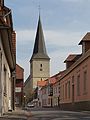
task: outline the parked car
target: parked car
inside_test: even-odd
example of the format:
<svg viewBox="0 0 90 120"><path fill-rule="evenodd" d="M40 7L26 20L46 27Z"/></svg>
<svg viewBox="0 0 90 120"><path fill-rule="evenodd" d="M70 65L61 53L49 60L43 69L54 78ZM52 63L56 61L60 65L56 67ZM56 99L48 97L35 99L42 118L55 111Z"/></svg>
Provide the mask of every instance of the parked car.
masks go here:
<svg viewBox="0 0 90 120"><path fill-rule="evenodd" d="M34 107L34 104L29 104L31 103L27 104L27 107Z"/></svg>

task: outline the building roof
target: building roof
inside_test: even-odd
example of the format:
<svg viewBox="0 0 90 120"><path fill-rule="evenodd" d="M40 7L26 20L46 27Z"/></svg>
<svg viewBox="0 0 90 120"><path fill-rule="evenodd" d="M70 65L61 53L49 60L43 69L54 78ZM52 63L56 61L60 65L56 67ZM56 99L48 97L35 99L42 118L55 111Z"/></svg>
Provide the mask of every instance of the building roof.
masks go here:
<svg viewBox="0 0 90 120"><path fill-rule="evenodd" d="M40 18L40 17L39 15L38 25L36 35L34 47L33 52L31 59L31 60L34 59L42 58L43 60L43 58L46 59L50 59L48 55L47 54L45 43L44 38L42 26Z"/></svg>
<svg viewBox="0 0 90 120"><path fill-rule="evenodd" d="M16 79L24 79L24 70L20 65L16 64Z"/></svg>
<svg viewBox="0 0 90 120"><path fill-rule="evenodd" d="M22 69L23 72L24 70L23 66L22 68L21 65L17 64L16 64L17 67L21 69Z"/></svg>
<svg viewBox="0 0 90 120"><path fill-rule="evenodd" d="M84 61L90 57L90 49L83 55L80 56L82 57L79 57L77 61L68 69L67 69L60 79L61 80L62 79L74 69L77 67Z"/></svg>
<svg viewBox="0 0 90 120"><path fill-rule="evenodd" d="M25 86L29 83L27 82L30 82L31 78L30 74L24 83L24 87Z"/></svg>
<svg viewBox="0 0 90 120"><path fill-rule="evenodd" d="M70 54L66 59L64 62L64 63L68 61L73 61L75 59L76 55L77 54Z"/></svg>
<svg viewBox="0 0 90 120"><path fill-rule="evenodd" d="M49 83L52 84L54 84L57 80L55 76L54 77L50 77L49 79Z"/></svg>
<svg viewBox="0 0 90 120"><path fill-rule="evenodd" d="M8 62L9 66L12 71L15 70L16 62L15 56L13 55L12 48L13 48L12 43L12 38L13 26L12 17L11 10L5 6L1 7L0 5L0 32L3 46L6 58ZM7 14L8 17L6 17ZM4 13L3 15L1 14ZM3 2L2 0L1 2Z"/></svg>
<svg viewBox="0 0 90 120"><path fill-rule="evenodd" d="M64 62L65 63L69 61L71 61L75 62L77 59L81 57L81 54L70 54L66 59Z"/></svg>
<svg viewBox="0 0 90 120"><path fill-rule="evenodd" d="M88 42L89 41L90 43L90 32L88 32L82 39L79 44L80 45L83 43L81 42L87 41Z"/></svg>
<svg viewBox="0 0 90 120"><path fill-rule="evenodd" d="M42 87L46 85L48 81L44 80L46 81L38 81L37 84L38 87Z"/></svg>

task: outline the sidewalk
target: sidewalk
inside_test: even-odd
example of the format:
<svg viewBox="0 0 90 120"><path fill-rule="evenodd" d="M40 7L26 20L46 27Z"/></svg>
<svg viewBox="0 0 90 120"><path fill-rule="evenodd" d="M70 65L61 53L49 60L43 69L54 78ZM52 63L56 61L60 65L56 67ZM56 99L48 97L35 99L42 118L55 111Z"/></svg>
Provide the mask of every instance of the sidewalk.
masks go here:
<svg viewBox="0 0 90 120"><path fill-rule="evenodd" d="M16 109L16 110L11 112L5 113L6 114L2 116L1 115L0 120L27 120L28 118L29 116L30 118L31 113L26 111L27 110L23 110L19 108L20 109Z"/></svg>

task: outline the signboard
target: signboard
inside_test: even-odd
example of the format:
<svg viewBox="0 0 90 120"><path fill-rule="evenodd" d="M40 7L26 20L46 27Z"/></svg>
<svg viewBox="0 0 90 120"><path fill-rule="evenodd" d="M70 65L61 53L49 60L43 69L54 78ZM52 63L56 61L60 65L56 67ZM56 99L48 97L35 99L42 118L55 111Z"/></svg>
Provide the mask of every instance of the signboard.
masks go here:
<svg viewBox="0 0 90 120"><path fill-rule="evenodd" d="M21 92L21 87L16 87L15 90L15 92Z"/></svg>

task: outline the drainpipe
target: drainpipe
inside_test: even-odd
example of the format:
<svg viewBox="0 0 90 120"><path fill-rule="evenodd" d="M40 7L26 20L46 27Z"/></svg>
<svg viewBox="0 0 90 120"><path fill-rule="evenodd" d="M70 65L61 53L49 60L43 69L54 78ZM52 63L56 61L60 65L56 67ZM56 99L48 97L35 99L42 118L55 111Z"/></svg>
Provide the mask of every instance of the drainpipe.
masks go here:
<svg viewBox="0 0 90 120"><path fill-rule="evenodd" d="M2 65L2 58L1 47L0 49L0 117L2 114L2 84L1 77Z"/></svg>
<svg viewBox="0 0 90 120"><path fill-rule="evenodd" d="M15 85L16 73L14 70L12 73L12 109L15 110Z"/></svg>

